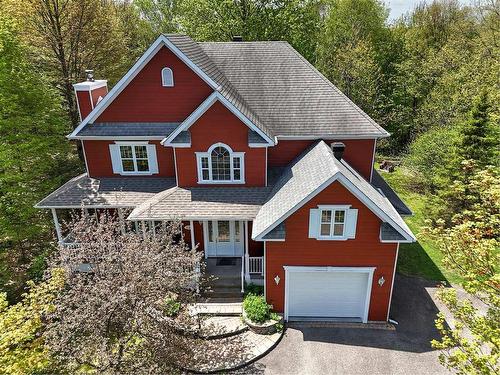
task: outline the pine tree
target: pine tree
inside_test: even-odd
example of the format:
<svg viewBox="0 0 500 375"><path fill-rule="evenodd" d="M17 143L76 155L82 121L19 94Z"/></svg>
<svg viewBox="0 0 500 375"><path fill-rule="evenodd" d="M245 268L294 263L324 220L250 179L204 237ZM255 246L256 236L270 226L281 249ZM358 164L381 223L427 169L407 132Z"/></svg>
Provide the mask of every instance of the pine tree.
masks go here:
<svg viewBox="0 0 500 375"><path fill-rule="evenodd" d="M461 160L472 160L476 163L477 167L483 167L489 164L498 164L498 150L500 143L498 136L498 124L495 125L489 118L490 106L486 91L483 91L476 99L467 119L463 124L461 129L462 137L458 148L457 153Z"/></svg>

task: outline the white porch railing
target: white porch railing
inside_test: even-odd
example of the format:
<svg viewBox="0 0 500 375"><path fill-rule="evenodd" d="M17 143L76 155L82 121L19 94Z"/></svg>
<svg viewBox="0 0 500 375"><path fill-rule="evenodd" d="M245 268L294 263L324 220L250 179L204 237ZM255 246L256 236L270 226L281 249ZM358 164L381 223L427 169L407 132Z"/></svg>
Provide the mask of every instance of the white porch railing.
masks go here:
<svg viewBox="0 0 500 375"><path fill-rule="evenodd" d="M263 273L263 257L249 257L249 273L252 274L258 274L262 275Z"/></svg>

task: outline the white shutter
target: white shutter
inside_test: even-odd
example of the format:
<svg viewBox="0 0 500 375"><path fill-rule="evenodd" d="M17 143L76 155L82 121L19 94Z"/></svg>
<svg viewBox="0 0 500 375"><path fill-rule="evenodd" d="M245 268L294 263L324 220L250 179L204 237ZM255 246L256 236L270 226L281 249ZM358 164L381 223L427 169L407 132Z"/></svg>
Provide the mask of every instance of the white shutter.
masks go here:
<svg viewBox="0 0 500 375"><path fill-rule="evenodd" d="M320 210L318 209L310 209L309 222L309 238L317 238L319 234L320 214Z"/></svg>
<svg viewBox="0 0 500 375"><path fill-rule="evenodd" d="M358 209L348 209L346 212L346 223L345 234L346 238L353 239L355 238L356 232L357 219L358 213Z"/></svg>
<svg viewBox="0 0 500 375"><path fill-rule="evenodd" d="M111 158L113 173L117 174L121 174L122 172L122 165L120 151L120 146L116 144L110 144L109 146Z"/></svg>
<svg viewBox="0 0 500 375"><path fill-rule="evenodd" d="M154 144L148 144L147 147L148 157L149 169L152 174L156 174L159 173L157 160L156 147Z"/></svg>

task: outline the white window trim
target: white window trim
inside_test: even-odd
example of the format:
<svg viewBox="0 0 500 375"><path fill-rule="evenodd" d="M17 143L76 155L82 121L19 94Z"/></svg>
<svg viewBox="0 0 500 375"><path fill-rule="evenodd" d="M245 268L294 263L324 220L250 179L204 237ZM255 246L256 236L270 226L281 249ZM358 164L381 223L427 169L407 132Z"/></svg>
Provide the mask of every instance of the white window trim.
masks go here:
<svg viewBox="0 0 500 375"><path fill-rule="evenodd" d="M147 171L124 171L123 168L123 164L120 152L120 174L123 175L151 175L154 173L151 171L150 158L148 148L146 147L146 151L148 154L148 159L147 157L148 162L148 166L149 170ZM137 168L135 155L135 151L134 146L146 146L150 143L146 142L139 142L141 141L133 142L125 142L119 141L121 142L115 142L116 145L121 146L131 146L132 148L133 153L134 167Z"/></svg>
<svg viewBox="0 0 500 375"><path fill-rule="evenodd" d="M161 75L162 85L164 87L174 87L174 78L172 69L168 67L164 67L161 71ZM164 74L165 71L169 71L171 76L171 84L167 84L165 83Z"/></svg>
<svg viewBox="0 0 500 375"><path fill-rule="evenodd" d="M319 213L319 224L318 229L317 240L347 240L348 238L346 234L346 228L348 211L351 207L351 205L318 205ZM321 234L321 226L322 222L321 220L323 211L332 211L331 221L330 226L330 235L326 236ZM333 235L334 226L335 222L335 211L344 211L343 234L341 235Z"/></svg>
<svg viewBox="0 0 500 375"><path fill-rule="evenodd" d="M211 146L206 152L195 152L197 161L197 168L198 184L245 184L245 173L244 152L235 152L227 145L223 143L216 143ZM224 147L229 151L230 155L230 170L231 180L212 180L212 167L211 152L217 147ZM209 172L209 180L202 180L202 158L208 158ZM233 180L234 172L234 168L233 161L235 157L240 158L240 180Z"/></svg>

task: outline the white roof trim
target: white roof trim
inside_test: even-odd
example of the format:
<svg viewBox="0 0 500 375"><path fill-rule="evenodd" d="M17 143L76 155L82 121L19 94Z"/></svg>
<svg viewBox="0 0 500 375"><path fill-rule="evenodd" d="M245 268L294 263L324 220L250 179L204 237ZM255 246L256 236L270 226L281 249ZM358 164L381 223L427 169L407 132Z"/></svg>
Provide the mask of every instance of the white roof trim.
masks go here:
<svg viewBox="0 0 500 375"><path fill-rule="evenodd" d="M198 108L194 111L167 137L161 142L162 145L175 147L176 144L171 142L179 133L186 130L200 118L216 101L220 102L236 116L246 125L251 129L255 131L269 143L265 145L275 146L275 144L272 138L267 135L260 129L218 91L214 91L208 98L204 100Z"/></svg>
<svg viewBox="0 0 500 375"><path fill-rule="evenodd" d="M299 136L289 135L277 135L278 140L318 140L322 139L331 140L338 140L361 139L372 139L374 140L382 138L387 138L392 134L388 133L385 135L381 135L377 136L371 135L359 135L351 134L353 135L346 134L334 135L336 134L313 135L303 135Z"/></svg>
<svg viewBox="0 0 500 375"><path fill-rule="evenodd" d="M71 139L76 139L84 141L87 140L111 140L115 141L124 140L160 140L164 139L164 136L77 136Z"/></svg>
<svg viewBox="0 0 500 375"><path fill-rule="evenodd" d="M333 176L322 184L307 196L303 198L300 202L282 216L266 229L260 233L252 237L253 240L260 241L266 241L262 238L294 213L312 198L318 194L328 186L337 180L345 187L376 215L383 221L389 223L409 242L415 242L416 240L412 233L408 233L405 229L400 226L372 201L356 186L349 181L341 172L336 172Z"/></svg>
<svg viewBox="0 0 500 375"><path fill-rule="evenodd" d="M164 45L168 48L187 65L210 86L215 90L219 88L219 84L214 81L202 70L190 60L164 35L160 35L125 75L100 102L96 106L91 112L68 137L70 139L77 139L76 136L81 129L89 123L93 122L112 102L144 67L156 54Z"/></svg>

